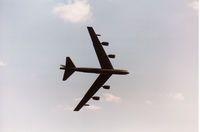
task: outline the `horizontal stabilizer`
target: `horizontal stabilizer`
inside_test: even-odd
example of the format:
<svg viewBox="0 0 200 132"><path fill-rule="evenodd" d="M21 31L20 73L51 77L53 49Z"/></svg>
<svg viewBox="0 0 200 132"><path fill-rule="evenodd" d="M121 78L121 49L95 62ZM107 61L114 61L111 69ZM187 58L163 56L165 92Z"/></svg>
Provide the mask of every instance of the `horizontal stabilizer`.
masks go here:
<svg viewBox="0 0 200 132"><path fill-rule="evenodd" d="M73 73L74 71L75 66L70 58L71 57L66 57L66 61L65 70L63 78L63 81L67 80Z"/></svg>

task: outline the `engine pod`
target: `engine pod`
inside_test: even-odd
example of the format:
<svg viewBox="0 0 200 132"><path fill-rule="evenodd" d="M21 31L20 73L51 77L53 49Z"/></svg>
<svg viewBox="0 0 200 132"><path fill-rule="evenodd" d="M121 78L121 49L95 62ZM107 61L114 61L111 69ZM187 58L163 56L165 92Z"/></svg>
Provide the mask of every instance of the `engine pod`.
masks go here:
<svg viewBox="0 0 200 132"><path fill-rule="evenodd" d="M115 58L115 54L109 54L108 57L111 58Z"/></svg>
<svg viewBox="0 0 200 132"><path fill-rule="evenodd" d="M102 42L101 44L105 46L108 46L110 44L107 42Z"/></svg>
<svg viewBox="0 0 200 132"><path fill-rule="evenodd" d="M92 99L95 100L100 100L100 97L98 96L93 96Z"/></svg>
<svg viewBox="0 0 200 132"><path fill-rule="evenodd" d="M103 88L106 89L110 89L110 86L108 85L104 85Z"/></svg>
<svg viewBox="0 0 200 132"><path fill-rule="evenodd" d="M89 106L89 104L85 104L84 106Z"/></svg>

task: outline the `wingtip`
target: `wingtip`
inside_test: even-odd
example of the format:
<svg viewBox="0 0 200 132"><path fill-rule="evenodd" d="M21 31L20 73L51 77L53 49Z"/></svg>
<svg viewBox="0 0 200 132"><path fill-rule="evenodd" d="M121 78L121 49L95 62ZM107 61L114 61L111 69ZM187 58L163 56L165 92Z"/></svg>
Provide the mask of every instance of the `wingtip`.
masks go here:
<svg viewBox="0 0 200 132"><path fill-rule="evenodd" d="M87 26L88 29L93 28L91 26Z"/></svg>
<svg viewBox="0 0 200 132"><path fill-rule="evenodd" d="M76 109L75 109L72 111L80 111Z"/></svg>

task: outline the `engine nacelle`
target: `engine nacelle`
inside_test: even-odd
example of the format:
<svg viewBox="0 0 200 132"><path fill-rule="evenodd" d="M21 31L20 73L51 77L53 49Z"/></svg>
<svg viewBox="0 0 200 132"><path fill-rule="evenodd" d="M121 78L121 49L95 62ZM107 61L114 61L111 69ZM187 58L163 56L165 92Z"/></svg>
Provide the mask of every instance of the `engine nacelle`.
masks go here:
<svg viewBox="0 0 200 132"><path fill-rule="evenodd" d="M105 46L108 46L110 44L107 42L102 42L101 44Z"/></svg>
<svg viewBox="0 0 200 132"><path fill-rule="evenodd" d="M115 54L109 54L108 57L111 58L115 58Z"/></svg>
<svg viewBox="0 0 200 132"><path fill-rule="evenodd" d="M106 89L110 89L110 86L108 85L104 85L103 88Z"/></svg>
<svg viewBox="0 0 200 132"><path fill-rule="evenodd" d="M100 100L100 97L98 96L93 96L92 99L95 100Z"/></svg>
<svg viewBox="0 0 200 132"><path fill-rule="evenodd" d="M84 106L89 106L89 104L85 104Z"/></svg>

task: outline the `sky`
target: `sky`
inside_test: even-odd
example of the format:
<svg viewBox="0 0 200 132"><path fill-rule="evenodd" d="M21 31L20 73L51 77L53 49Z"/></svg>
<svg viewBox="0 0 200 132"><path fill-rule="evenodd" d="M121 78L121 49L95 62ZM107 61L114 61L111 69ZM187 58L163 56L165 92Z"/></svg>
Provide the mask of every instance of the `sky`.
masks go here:
<svg viewBox="0 0 200 132"><path fill-rule="evenodd" d="M104 131L117 132L197 132L198 78L198 0L169 0L165 1L155 0L104 0L98 1L84 0L0 0L0 7L0 107L0 132L100 132ZM108 47L104 47L107 54L116 54L116 58L110 60L114 68L128 70L130 74L123 76L114 75L105 83L111 86L110 90L101 89L95 94L101 98L100 101L90 100L89 103L91 106L82 108L79 112L72 111L98 76L97 74L79 73L75 73L66 81L62 81L63 72L59 68L59 64L65 64L65 57L69 56L77 67L100 67L87 30L86 26L92 26L97 33L101 34L100 41L105 41L110 43Z"/></svg>

